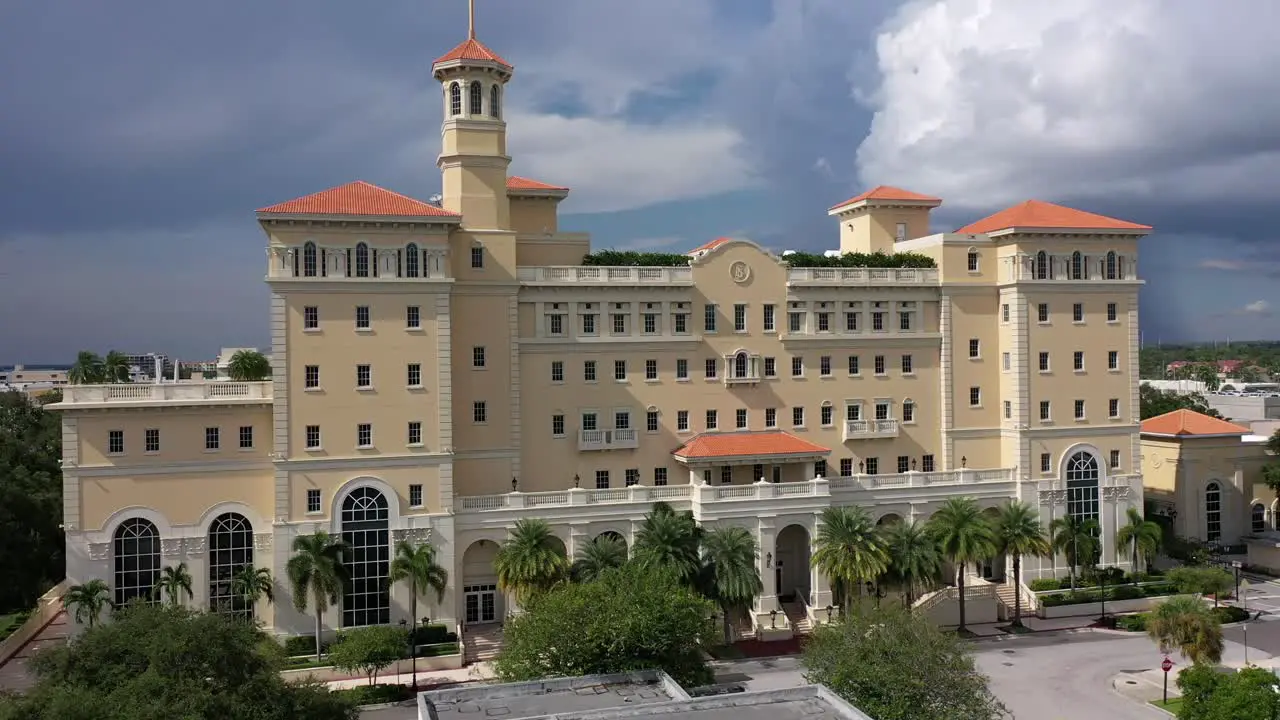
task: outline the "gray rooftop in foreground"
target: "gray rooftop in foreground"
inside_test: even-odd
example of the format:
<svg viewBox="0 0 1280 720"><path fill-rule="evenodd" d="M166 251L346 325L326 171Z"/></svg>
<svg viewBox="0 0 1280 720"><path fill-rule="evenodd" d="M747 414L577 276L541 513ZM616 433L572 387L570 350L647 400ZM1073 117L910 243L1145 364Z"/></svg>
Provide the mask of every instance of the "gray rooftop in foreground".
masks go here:
<svg viewBox="0 0 1280 720"><path fill-rule="evenodd" d="M626 718L691 718L697 720L788 720L792 718L814 720L872 720L820 684L774 690L693 697L662 671L645 671L631 674L553 679L535 682L482 685L425 692L418 695L419 720L487 720L494 717L509 720L620 720Z"/></svg>

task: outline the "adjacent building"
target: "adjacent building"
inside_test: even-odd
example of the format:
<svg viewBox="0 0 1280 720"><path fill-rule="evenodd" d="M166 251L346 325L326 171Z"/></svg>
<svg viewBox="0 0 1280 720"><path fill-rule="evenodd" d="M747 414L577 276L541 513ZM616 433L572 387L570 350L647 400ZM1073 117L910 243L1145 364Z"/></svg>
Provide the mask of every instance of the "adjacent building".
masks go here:
<svg viewBox="0 0 1280 720"><path fill-rule="evenodd" d="M942 200L893 187L880 186L829 208L841 253L919 254L927 260L894 267L834 267L776 255L746 239L720 238L694 250L677 266L613 267L584 263L590 238L559 228L558 208L569 188L510 174L504 102L514 66L472 37L433 63L442 111L441 204L432 204L359 181L258 210L268 252L273 379L261 383L197 382L67 388L62 410L69 581L105 579L119 602L149 592L162 566L185 562L195 577L195 605L234 607L228 577L246 562L271 569L281 581L275 601L252 610L278 633L308 633L313 619L294 609L283 580L293 538L324 529L350 543L352 580L324 620L327 629L401 621L408 617L408 589L386 584L391 549L400 540L434 545L451 578L447 596L425 614L469 627L499 622L513 607L497 588L493 556L518 518L544 518L571 555L606 532L629 542L656 500L692 511L705 524L741 524L758 537L764 590L752 616L760 623L800 626L833 601L828 580L810 567L811 546L825 507L860 504L880 522L925 521L948 497L973 497L988 511L1013 498L1035 505L1046 524L1067 512L1100 520L1104 562L1128 565L1112 538L1129 507L1142 507L1138 388L1138 242L1151 228L1044 202L1027 201L950 233L930 233L930 213ZM1067 573L1061 557L1024 562L1027 577ZM1008 559L992 557L979 574L1001 583Z"/></svg>

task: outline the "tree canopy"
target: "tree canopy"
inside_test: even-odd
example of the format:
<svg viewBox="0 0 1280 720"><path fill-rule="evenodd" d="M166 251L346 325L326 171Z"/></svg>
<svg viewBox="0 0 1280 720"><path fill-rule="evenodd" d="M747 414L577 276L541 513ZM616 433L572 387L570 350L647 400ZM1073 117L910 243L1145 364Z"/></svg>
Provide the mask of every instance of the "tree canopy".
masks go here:
<svg viewBox="0 0 1280 720"><path fill-rule="evenodd" d="M0 612L29 609L44 591L63 579L65 572L65 539L62 529L61 425L59 418L20 392L1 392L0 397L0 549L0 574L5 580L0 586Z"/></svg>
<svg viewBox="0 0 1280 720"><path fill-rule="evenodd" d="M1182 691L1183 704L1178 715L1179 720L1273 720L1280 716L1280 696L1273 688L1277 680L1270 670L1255 667L1245 668L1238 672L1226 673L1208 665L1197 665L1180 672L1176 683Z"/></svg>
<svg viewBox="0 0 1280 720"><path fill-rule="evenodd" d="M1180 394L1170 390L1161 390L1143 383L1140 387L1140 415L1143 420L1181 409L1187 409L1213 417L1221 418L1221 414L1209 406L1202 395L1194 393L1188 394Z"/></svg>

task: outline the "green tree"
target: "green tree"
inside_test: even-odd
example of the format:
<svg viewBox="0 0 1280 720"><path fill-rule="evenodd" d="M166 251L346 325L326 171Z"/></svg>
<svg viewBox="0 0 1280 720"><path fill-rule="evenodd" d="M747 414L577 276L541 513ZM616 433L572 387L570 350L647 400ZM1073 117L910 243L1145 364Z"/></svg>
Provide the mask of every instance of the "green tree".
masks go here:
<svg viewBox="0 0 1280 720"><path fill-rule="evenodd" d="M1221 418L1220 413L1207 405L1203 396L1199 394L1179 394L1170 390L1160 390L1145 383L1140 385L1140 415L1143 420L1165 414L1180 409L1187 409L1216 418Z"/></svg>
<svg viewBox="0 0 1280 720"><path fill-rule="evenodd" d="M842 615L847 615L852 609L855 592L860 592L863 583L881 576L888 567L889 556L885 540L878 531L866 510L858 506L832 506L823 510L811 560L812 565L829 578L842 599Z"/></svg>
<svg viewBox="0 0 1280 720"><path fill-rule="evenodd" d="M228 363L228 375L232 380L244 382L265 380L271 376L272 370L270 362L262 353L255 350L240 349L235 352Z"/></svg>
<svg viewBox="0 0 1280 720"><path fill-rule="evenodd" d="M185 562L181 562L176 566L167 566L163 567L153 589L157 596L163 596L171 605L176 606L180 605L184 593L189 601L193 596L192 585L193 580Z"/></svg>
<svg viewBox="0 0 1280 720"><path fill-rule="evenodd" d="M106 373L103 359L99 354L88 351L79 351L76 360L68 371L68 381L72 384L80 385L87 384L95 384L104 382L106 378Z"/></svg>
<svg viewBox="0 0 1280 720"><path fill-rule="evenodd" d="M725 644L731 643L733 639L731 623L732 615L749 607L764 590L758 567L758 546L751 532L741 527L730 526L714 529L706 533L702 539L704 565L700 584L706 596L716 602L721 609Z"/></svg>
<svg viewBox="0 0 1280 720"><path fill-rule="evenodd" d="M1185 658L1197 664L1217 664L1221 659L1224 645L1220 623L1209 607L1198 598L1187 595L1180 595L1161 602L1149 614L1146 626L1148 634L1158 645L1161 652L1168 653L1176 649Z"/></svg>
<svg viewBox="0 0 1280 720"><path fill-rule="evenodd" d="M1139 572L1139 559L1145 559L1149 562L1162 546L1163 532L1160 524L1145 519L1141 510L1130 506L1126 511L1127 523L1116 531L1116 542L1119 547L1129 546L1131 554L1131 572L1135 573Z"/></svg>
<svg viewBox="0 0 1280 720"><path fill-rule="evenodd" d="M1038 515L1030 505L1012 499L1001 507L993 523L994 543L997 552L1011 558L1013 567L1015 592L1014 618L1011 624L1015 627L1022 626L1021 616L1022 584L1022 557L1044 557L1053 552Z"/></svg>
<svg viewBox="0 0 1280 720"><path fill-rule="evenodd" d="M566 579L570 565L562 545L551 529L548 523L540 519L518 519L507 540L502 543L496 555L494 563L499 588L506 592L511 592L522 607L535 597Z"/></svg>
<svg viewBox="0 0 1280 720"><path fill-rule="evenodd" d="M1193 378L1198 381L1204 383L1206 390L1212 392L1217 391L1220 385L1217 368L1215 365L1199 365L1194 367L1191 373Z"/></svg>
<svg viewBox="0 0 1280 720"><path fill-rule="evenodd" d="M976 502L970 497L947 499L928 521L930 532L936 539L943 557L955 564L959 604L959 622L958 631L962 633L966 630L965 578L969 564L979 562L995 554L995 540L992 525L983 515Z"/></svg>
<svg viewBox="0 0 1280 720"><path fill-rule="evenodd" d="M130 379L130 367L126 356L118 351L111 349L103 359L101 369L103 381L110 383L128 383Z"/></svg>
<svg viewBox="0 0 1280 720"><path fill-rule="evenodd" d="M390 565L388 581L392 583L405 582L409 584L411 595L411 608L412 630L409 636L411 647L413 686L416 687L416 677L418 610L418 596L429 589L434 591L438 603L442 603L449 576L447 569L436 561L436 548L430 542L417 546L407 541L402 541L397 544L394 558Z"/></svg>
<svg viewBox="0 0 1280 720"><path fill-rule="evenodd" d="M1190 594L1213 595L1215 608L1220 596L1227 594L1233 589L1234 579L1230 572L1222 568L1207 566L1182 566L1169 571L1166 578L1175 585L1180 592Z"/></svg>
<svg viewBox="0 0 1280 720"><path fill-rule="evenodd" d="M403 657L408 635L406 631L387 625L364 627L343 631L330 649L328 659L336 668L348 672L358 672L369 678L369 685L373 685L379 672Z"/></svg>
<svg viewBox="0 0 1280 720"><path fill-rule="evenodd" d="M1280 716L1280 695L1275 691L1276 677L1270 670L1254 667L1245 668L1233 673L1225 673L1207 665L1194 665L1180 672L1176 682L1182 693L1182 706L1178 716L1182 720L1274 720Z"/></svg>
<svg viewBox="0 0 1280 720"><path fill-rule="evenodd" d="M1276 495L1280 500L1280 429L1276 429L1266 443L1266 449L1273 458L1262 467L1263 479L1266 484Z"/></svg>
<svg viewBox="0 0 1280 720"><path fill-rule="evenodd" d="M599 578L605 571L622 567L627 561L627 549L624 543L616 537L603 535L593 539L580 550L571 568L572 579L577 582L590 582Z"/></svg>
<svg viewBox="0 0 1280 720"><path fill-rule="evenodd" d="M965 642L953 633L944 632L931 623L922 622L909 611L890 607L816 628L805 646L802 662L808 682L822 684L876 720L988 720L1005 716L1005 709L988 689L987 680L978 670Z"/></svg>
<svg viewBox="0 0 1280 720"><path fill-rule="evenodd" d="M251 564L246 564L236 569L231 578L231 592L244 606L243 614L253 619L258 601L264 597L270 602L274 602L274 579L269 568L256 568Z"/></svg>
<svg viewBox="0 0 1280 720"><path fill-rule="evenodd" d="M0 613L30 609L44 592L63 579L65 566L65 537L61 527L63 516L61 461L61 423L57 413L46 409L20 392L0 392L0 549L0 578Z"/></svg>
<svg viewBox="0 0 1280 720"><path fill-rule="evenodd" d="M286 564L286 572L289 578L294 606L299 612L305 612L311 606L315 619L315 660L320 661L322 649L321 635L323 614L330 605L338 602L348 575L345 563L348 546L344 541L323 531L318 531L314 534L295 537L292 546L293 555Z"/></svg>
<svg viewBox="0 0 1280 720"><path fill-rule="evenodd" d="M263 650L274 643L259 627L226 615L195 613L184 608L135 603L117 613L111 623L98 624L71 641L39 652L30 663L38 681L26 695L0 698L0 718L11 720L103 720L237 718L260 720L357 720L358 713L350 704L320 685L288 683L279 676L279 656Z"/></svg>
<svg viewBox="0 0 1280 720"><path fill-rule="evenodd" d="M924 524L913 521L894 522L882 532L888 556L888 565L885 575L886 580L903 593L905 606L911 607L918 596L942 580L942 557L936 542Z"/></svg>
<svg viewBox="0 0 1280 720"><path fill-rule="evenodd" d="M696 581L701 567L700 548L703 532L690 511L677 512L666 503L660 502L655 504L644 520L636 535L632 556L634 561L644 567L665 567L671 569L682 581L691 585Z"/></svg>
<svg viewBox="0 0 1280 720"><path fill-rule="evenodd" d="M107 584L102 579L93 579L86 583L74 585L68 588L63 597L63 607L73 613L76 623L86 623L90 629L97 624L103 610L112 606L111 591Z"/></svg>
<svg viewBox="0 0 1280 720"><path fill-rule="evenodd" d="M1099 527L1095 520L1082 518L1075 515L1066 515L1053 520L1050 526L1050 539L1051 547L1054 552L1063 554L1067 560L1070 570L1070 587L1073 592L1076 588L1076 579L1081 568L1092 564L1091 560L1094 556L1098 541Z"/></svg>
<svg viewBox="0 0 1280 720"><path fill-rule="evenodd" d="M1257 383L1262 381L1262 370L1256 366L1250 365L1239 366L1233 374L1235 380L1244 383Z"/></svg>
<svg viewBox="0 0 1280 720"><path fill-rule="evenodd" d="M594 583L562 583L531 602L524 612L504 625L504 647L494 665L502 681L524 681L544 678L617 673L654 668L664 670L685 688L708 684L714 678L703 657L703 649L715 643L717 632L711 621L716 606L686 585L671 569L629 565L603 573Z"/></svg>

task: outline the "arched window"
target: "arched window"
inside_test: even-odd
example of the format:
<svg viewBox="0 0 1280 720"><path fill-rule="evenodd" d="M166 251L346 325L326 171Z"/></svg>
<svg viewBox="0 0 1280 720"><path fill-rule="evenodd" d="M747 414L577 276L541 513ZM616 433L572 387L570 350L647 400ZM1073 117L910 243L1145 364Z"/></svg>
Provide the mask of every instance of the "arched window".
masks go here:
<svg viewBox="0 0 1280 720"><path fill-rule="evenodd" d="M746 352L739 352L734 357L734 378L744 378L749 376L749 359Z"/></svg>
<svg viewBox="0 0 1280 720"><path fill-rule="evenodd" d="M460 84L456 82L451 83L449 91L450 95L450 115L457 116L462 114L462 92Z"/></svg>
<svg viewBox="0 0 1280 720"><path fill-rule="evenodd" d="M341 514L341 537L349 547L346 565L349 575L344 590L342 613L342 627L352 627L390 623L389 612L390 604L388 583L390 546L389 541L389 516L387 499L380 491L369 487L359 487L344 499Z"/></svg>
<svg viewBox="0 0 1280 720"><path fill-rule="evenodd" d="M1089 452L1081 451L1073 454L1067 461L1066 470L1067 511L1070 516L1085 520L1097 520L1099 513L1099 490L1100 470L1096 457Z"/></svg>
<svg viewBox="0 0 1280 720"><path fill-rule="evenodd" d="M1215 542L1221 538L1221 488L1217 482L1211 482L1206 486L1205 495L1205 507L1206 541Z"/></svg>
<svg viewBox="0 0 1280 720"><path fill-rule="evenodd" d="M501 109L500 90L499 85L495 84L490 89L490 116L496 119L501 118Z"/></svg>
<svg viewBox="0 0 1280 720"><path fill-rule="evenodd" d="M482 104L483 100L483 92L481 83L478 81L472 81L469 88L469 114L473 116L480 116L483 112Z"/></svg>
<svg viewBox="0 0 1280 720"><path fill-rule="evenodd" d="M1105 278L1109 280L1116 280L1118 275L1117 258L1115 251L1109 251L1106 256L1105 265Z"/></svg>
<svg viewBox="0 0 1280 720"><path fill-rule="evenodd" d="M309 241L304 244L303 251L303 274L307 277L313 277L317 276L317 252L315 244Z"/></svg>
<svg viewBox="0 0 1280 720"><path fill-rule="evenodd" d="M1256 503L1252 506L1251 513L1251 524L1253 532L1262 532L1266 530L1265 507L1262 503Z"/></svg>
<svg viewBox="0 0 1280 720"><path fill-rule="evenodd" d="M915 422L915 418L914 418L916 406L915 402L911 399L904 399L901 405L901 421L905 423L910 423Z"/></svg>
<svg viewBox="0 0 1280 720"><path fill-rule="evenodd" d="M1035 279L1049 279L1049 260L1046 251L1039 251L1036 255L1034 273Z"/></svg>
<svg viewBox="0 0 1280 720"><path fill-rule="evenodd" d="M355 262L355 277L369 277L370 271L370 255L368 246L362 242L357 244L355 253L356 257Z"/></svg>
<svg viewBox="0 0 1280 720"><path fill-rule="evenodd" d="M243 567L253 565L253 530L250 522L239 513L226 513L217 517L210 526L208 533L209 607L214 613L227 613L253 617L253 607L241 596L235 593L232 587L232 577Z"/></svg>
<svg viewBox="0 0 1280 720"><path fill-rule="evenodd" d="M1074 251L1071 256L1070 277L1074 280L1079 280L1084 278L1084 262L1082 254L1078 251Z"/></svg>
<svg viewBox="0 0 1280 720"><path fill-rule="evenodd" d="M979 255L977 249L970 247L967 252L967 271L971 273L979 272Z"/></svg>
<svg viewBox="0 0 1280 720"><path fill-rule="evenodd" d="M418 246L411 242L407 247L405 252L404 275L406 277L415 278L419 276L419 253Z"/></svg>
<svg viewBox="0 0 1280 720"><path fill-rule="evenodd" d="M155 586L160 576L161 559L159 534L154 524L145 518L131 518L118 527L114 535L113 549L114 561L114 597L116 605L120 607L135 597L151 602L156 600Z"/></svg>

